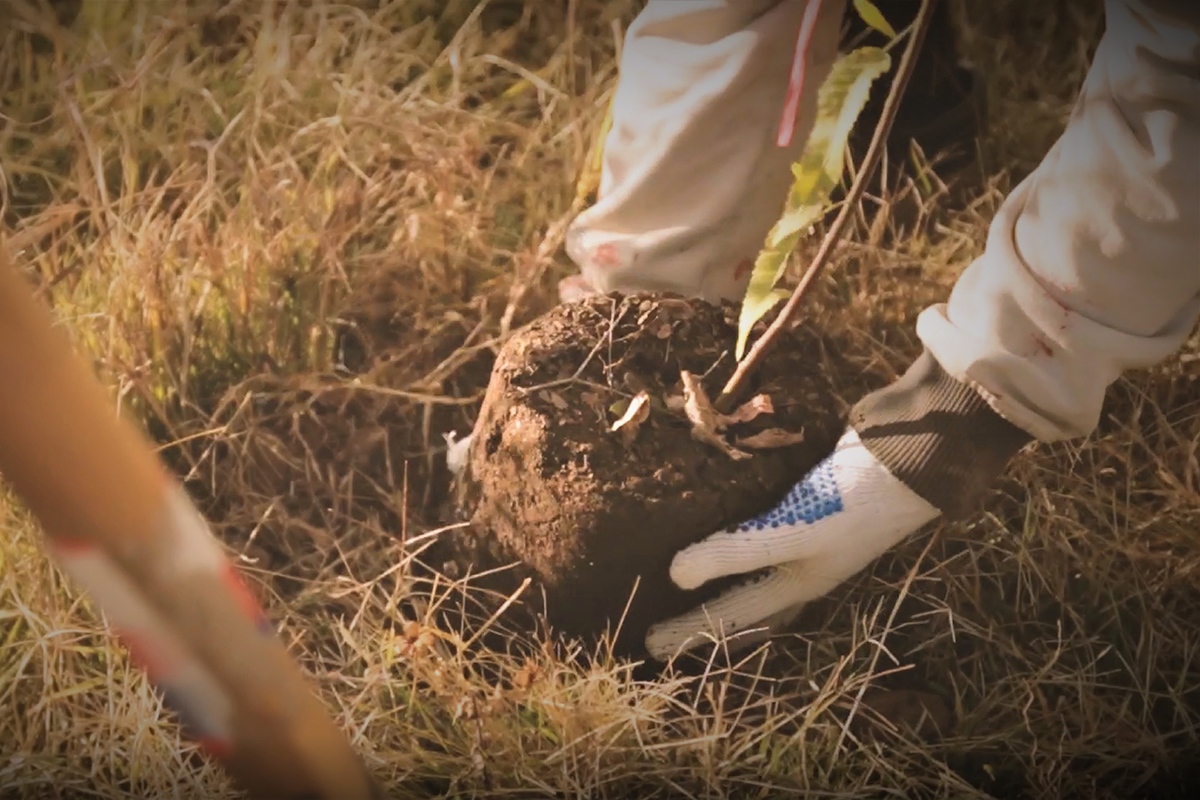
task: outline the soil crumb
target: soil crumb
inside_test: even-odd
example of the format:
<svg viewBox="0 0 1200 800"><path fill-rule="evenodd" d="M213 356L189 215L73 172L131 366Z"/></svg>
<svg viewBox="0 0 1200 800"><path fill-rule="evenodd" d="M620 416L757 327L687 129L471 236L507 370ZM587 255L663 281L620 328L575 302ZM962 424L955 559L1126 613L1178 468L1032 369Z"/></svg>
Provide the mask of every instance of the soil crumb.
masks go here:
<svg viewBox="0 0 1200 800"><path fill-rule="evenodd" d="M644 634L650 624L694 607L741 577L686 592L674 587L667 571L677 550L769 508L832 449L844 426L845 410L836 377L846 374L833 339L802 327L792 329L757 372L740 402L765 393L774 409L724 431L731 445L770 428L803 433L802 442L769 449L740 448L753 455L741 461L692 436L690 423L673 398L681 397L681 369L700 378L714 400L734 369L737 309L666 294L611 294L559 306L511 338L498 355L469 450L465 497L476 553L519 562L538 587L527 595L556 633L591 639L621 627L614 646L618 655L644 659ZM643 391L649 394L649 411L638 424L612 431L633 398Z"/></svg>

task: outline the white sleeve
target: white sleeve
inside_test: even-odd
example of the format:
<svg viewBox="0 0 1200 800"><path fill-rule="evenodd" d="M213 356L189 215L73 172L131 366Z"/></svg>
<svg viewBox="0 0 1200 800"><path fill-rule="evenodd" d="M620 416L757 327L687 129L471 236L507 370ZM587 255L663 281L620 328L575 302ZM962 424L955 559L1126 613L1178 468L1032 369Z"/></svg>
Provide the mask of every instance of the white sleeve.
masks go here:
<svg viewBox="0 0 1200 800"><path fill-rule="evenodd" d="M1179 2L1106 2L1106 28L1067 129L1037 169L1009 195L991 226L985 252L962 273L947 303L928 308L918 320L918 336L949 374L976 387L1000 414L1035 437L1047 441L1087 435L1096 427L1106 389L1124 370L1152 366L1181 348L1200 315L1200 27L1196 8Z"/></svg>

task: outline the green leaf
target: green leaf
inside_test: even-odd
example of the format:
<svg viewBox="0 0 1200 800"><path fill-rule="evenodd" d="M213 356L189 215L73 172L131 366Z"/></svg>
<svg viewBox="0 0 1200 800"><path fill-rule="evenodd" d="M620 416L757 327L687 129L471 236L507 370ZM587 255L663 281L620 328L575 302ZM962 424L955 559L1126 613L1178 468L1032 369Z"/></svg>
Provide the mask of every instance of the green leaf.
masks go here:
<svg viewBox="0 0 1200 800"><path fill-rule="evenodd" d="M869 0L854 0L854 6L859 16L865 24L891 39L895 39L897 34L876 6Z"/></svg>
<svg viewBox="0 0 1200 800"><path fill-rule="evenodd" d="M780 300L786 298L786 292L773 288L778 276L782 272L788 254L800 237L796 236L786 238L774 247L764 248L757 257L745 300L743 302L739 324L739 334L736 351L738 360L742 357L749 332L755 323Z"/></svg>
<svg viewBox="0 0 1200 800"><path fill-rule="evenodd" d="M787 258L809 227L822 218L829 206L829 197L843 175L846 144L854 125L866 102L872 82L891 67L891 59L887 52L876 47L864 47L838 58L819 90L816 119L801 157L792 167L794 181L789 191L784 212L772 228L756 260L741 307L736 355L738 361L743 357L750 328L788 293L774 288L785 269Z"/></svg>
<svg viewBox="0 0 1200 800"><path fill-rule="evenodd" d="M587 159L577 180L575 199L578 204L584 202L589 195L598 190L602 172L604 147L613 122L613 109L615 98L615 93L609 101L604 119L593 143Z"/></svg>

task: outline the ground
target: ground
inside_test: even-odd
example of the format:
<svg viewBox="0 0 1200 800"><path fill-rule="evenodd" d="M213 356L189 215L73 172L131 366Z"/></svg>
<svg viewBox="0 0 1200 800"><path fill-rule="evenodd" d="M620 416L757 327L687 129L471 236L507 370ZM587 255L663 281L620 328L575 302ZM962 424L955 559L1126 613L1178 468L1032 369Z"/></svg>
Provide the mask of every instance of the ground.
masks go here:
<svg viewBox="0 0 1200 800"><path fill-rule="evenodd" d="M484 625L496 600L439 562L434 531L462 527L442 514L450 489L441 433L472 428L497 348L553 304L555 281L569 271L560 236L574 210L575 186L615 82L615 54L636 2L307 2L279 5L85 0L69 32L30 19L35 4L15 3L0 53L2 214L27 274L130 416L144 425L264 600L283 637L375 774L409 796L493 796L520 788L526 796L769 796L820 788L857 796L1088 798L1169 797L1194 763L1200 719L1200 462L1200 344L1115 384L1094 436L1022 452L978 516L914 539L805 613L790 635L743 658L644 679L602 647L559 643L502 615ZM0 786L4 797L233 797L224 776L190 744L91 608L44 558L36 528L16 501L2 500L0 517ZM979 154L988 180L954 211L935 182L916 181L916 218L900 237L862 219L805 308L807 327L837 333L865 386L893 378L918 351L912 323L981 249L996 205L1061 132L1103 21L1084 5L1011 0L971 6L961 34L967 55L986 71L993 115ZM954 722L938 739L863 721L859 696L871 686L916 689L945 701ZM896 192L875 190L864 205L883 221Z"/></svg>

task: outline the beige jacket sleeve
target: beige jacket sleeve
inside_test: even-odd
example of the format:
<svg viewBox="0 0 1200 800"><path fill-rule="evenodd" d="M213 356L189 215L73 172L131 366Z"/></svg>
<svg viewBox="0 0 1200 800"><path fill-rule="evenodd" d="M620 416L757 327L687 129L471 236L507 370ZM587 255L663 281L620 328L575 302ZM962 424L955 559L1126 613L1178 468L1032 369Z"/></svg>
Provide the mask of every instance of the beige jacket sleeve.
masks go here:
<svg viewBox="0 0 1200 800"><path fill-rule="evenodd" d="M1085 436L1096 426L1106 388L1125 370L1152 365L1177 351L1200 315L1200 13L1192 0L1108 1L1105 32L1067 129L1036 171L1011 192L991 225L985 251L960 277L947 303L928 308L918 320L918 335L947 373L975 387L1002 416L1040 440ZM652 0L629 30L603 167L600 200L575 221L567 247L591 287L600 291L671 290L712 299L741 297L746 269L782 207L793 162L810 128L816 89L836 54L836 34L845 3L824 1L809 49L806 88L791 149L774 145L805 0L763 0L759 2Z"/></svg>
<svg viewBox="0 0 1200 800"><path fill-rule="evenodd" d="M948 373L978 388L997 412L1042 441L1085 436L1097 425L1105 390L1125 370L1153 365L1180 349L1200 315L1200 37L1194 8L1180 3L1107 2L1106 29L1067 129L1038 168L1010 194L992 223L984 254L963 272L947 303L927 309L917 322L918 335Z"/></svg>
<svg viewBox="0 0 1200 800"><path fill-rule="evenodd" d="M800 104L790 148L775 146L786 99L792 60L809 0L650 0L626 33L613 109L613 123L605 143L598 201L576 219L568 232L566 247L591 291L674 291L711 300L741 299L753 260L782 209L791 180L790 166L799 156L811 128L818 88L837 55L838 33L845 6L844 0L821 0L811 28Z"/></svg>

